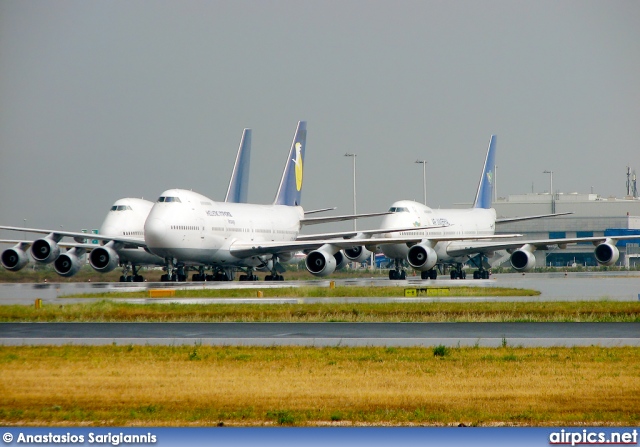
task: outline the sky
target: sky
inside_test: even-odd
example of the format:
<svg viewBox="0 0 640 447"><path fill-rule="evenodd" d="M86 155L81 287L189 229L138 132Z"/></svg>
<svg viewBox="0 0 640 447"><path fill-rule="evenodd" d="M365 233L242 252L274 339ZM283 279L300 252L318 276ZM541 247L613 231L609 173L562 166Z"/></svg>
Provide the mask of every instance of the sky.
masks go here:
<svg viewBox="0 0 640 447"><path fill-rule="evenodd" d="M337 206L338 215L353 212L353 160L344 153L356 153L357 212L383 212L397 199L423 200L423 168L415 160L426 160L427 203L435 209L473 200L491 134L497 134L497 195L548 192L550 176L544 170L552 170L554 190L624 197L627 166L640 170L640 1L402 1L356 0L210 1L70 1L0 0L0 224L74 231L99 227L111 205L121 197L143 197L154 201L165 189L188 188L223 201L243 128L253 128L249 202L272 203L298 120L306 120L308 131L302 204L306 210ZM375 218L360 223L358 228L376 228Z"/></svg>

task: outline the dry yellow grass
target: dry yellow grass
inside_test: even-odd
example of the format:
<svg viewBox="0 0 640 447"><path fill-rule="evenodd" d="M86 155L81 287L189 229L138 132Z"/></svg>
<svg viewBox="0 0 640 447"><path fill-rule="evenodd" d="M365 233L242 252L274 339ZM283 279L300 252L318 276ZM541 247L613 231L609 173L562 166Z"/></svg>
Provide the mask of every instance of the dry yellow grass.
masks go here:
<svg viewBox="0 0 640 447"><path fill-rule="evenodd" d="M213 425L222 422L227 425L292 424L302 425L332 424L453 424L482 425L505 424L528 425L573 425L578 424L637 425L640 421L640 348L451 348L444 357L436 357L432 348L309 348L195 347L66 347L0 347L0 425L52 425Z"/></svg>

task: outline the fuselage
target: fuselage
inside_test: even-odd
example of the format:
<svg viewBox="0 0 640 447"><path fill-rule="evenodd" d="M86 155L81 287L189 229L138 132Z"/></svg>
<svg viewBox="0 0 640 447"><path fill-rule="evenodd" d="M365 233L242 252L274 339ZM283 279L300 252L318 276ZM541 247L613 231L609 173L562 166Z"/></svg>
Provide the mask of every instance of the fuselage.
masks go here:
<svg viewBox="0 0 640 447"><path fill-rule="evenodd" d="M380 227L385 229L404 228L412 226L445 225L444 227L425 230L408 231L397 233L386 233L386 237L411 236L417 236L427 240L434 238L449 238L494 235L496 214L494 209L473 208L461 209L432 209L425 205L414 201L402 200L393 203L389 210L393 213L384 217ZM448 255L448 249L463 245L465 241L440 241L432 247L436 252L440 261L447 262L456 262L460 259ZM410 248L405 244L388 244L379 246L386 257L393 259L406 259Z"/></svg>
<svg viewBox="0 0 640 447"><path fill-rule="evenodd" d="M192 191L177 189L172 189L164 192L153 206L144 226L145 241L149 250L160 257L175 260L187 264L250 267L256 267L264 264L265 257L257 256L239 258L232 255L229 250L236 242L248 242L253 243L295 241L300 230L300 221L304 216L303 208L295 206L216 202L207 197Z"/></svg>
<svg viewBox="0 0 640 447"><path fill-rule="evenodd" d="M138 238L144 242L144 224L153 206L153 202L147 200L134 198L124 198L118 200L113 204L101 226L99 233L105 236L133 238ZM163 265L163 259L149 253L142 248L131 246L126 246L117 251L121 262L130 262L137 265Z"/></svg>

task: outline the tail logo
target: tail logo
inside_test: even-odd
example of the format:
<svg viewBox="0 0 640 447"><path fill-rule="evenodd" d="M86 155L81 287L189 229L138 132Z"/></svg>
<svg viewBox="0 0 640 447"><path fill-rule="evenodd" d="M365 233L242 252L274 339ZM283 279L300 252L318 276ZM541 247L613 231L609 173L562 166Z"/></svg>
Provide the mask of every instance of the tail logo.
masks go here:
<svg viewBox="0 0 640 447"><path fill-rule="evenodd" d="M303 162L301 154L301 150L302 146L300 142L296 142L295 145L296 154L296 158L292 160L295 166L296 187L297 191L300 191L302 187L303 177Z"/></svg>
<svg viewBox="0 0 640 447"><path fill-rule="evenodd" d="M493 173L492 171L488 171L486 174L487 180L490 185L492 185L493 181Z"/></svg>

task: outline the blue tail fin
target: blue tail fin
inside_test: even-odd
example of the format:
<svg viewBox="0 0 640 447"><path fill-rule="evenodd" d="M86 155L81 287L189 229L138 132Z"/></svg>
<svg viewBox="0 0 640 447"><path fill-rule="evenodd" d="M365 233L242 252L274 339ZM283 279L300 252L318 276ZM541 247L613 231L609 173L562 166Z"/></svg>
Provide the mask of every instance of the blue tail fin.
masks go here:
<svg viewBox="0 0 640 447"><path fill-rule="evenodd" d="M248 188L250 165L251 139L251 129L244 129L241 140L232 174L225 199L225 202L238 203L247 203Z"/></svg>
<svg viewBox="0 0 640 447"><path fill-rule="evenodd" d="M300 121L298 124L284 170L283 174L274 203L278 205L299 206L301 203L301 192L303 180L303 162L305 154L306 138L307 134L306 127L306 121Z"/></svg>
<svg viewBox="0 0 640 447"><path fill-rule="evenodd" d="M488 209L492 207L492 199L494 184L495 155L496 145L496 135L492 135L491 138L486 158L473 207L476 208L481 208Z"/></svg>

